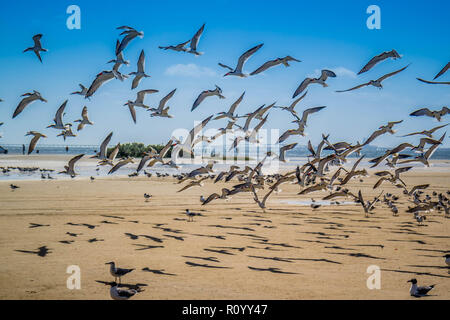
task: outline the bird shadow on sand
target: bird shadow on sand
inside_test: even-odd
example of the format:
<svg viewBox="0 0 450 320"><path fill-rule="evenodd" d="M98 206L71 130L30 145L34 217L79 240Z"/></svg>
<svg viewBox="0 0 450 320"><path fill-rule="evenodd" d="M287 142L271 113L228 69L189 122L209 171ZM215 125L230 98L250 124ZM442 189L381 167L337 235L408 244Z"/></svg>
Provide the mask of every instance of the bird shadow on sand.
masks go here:
<svg viewBox="0 0 450 320"><path fill-rule="evenodd" d="M410 274L419 275L425 275L435 277L446 278L450 278L450 276L441 275L437 274L433 274L428 272L410 271L402 270L384 269L380 269L383 271L388 271L393 272Z"/></svg>
<svg viewBox="0 0 450 320"><path fill-rule="evenodd" d="M263 268L258 268L249 266L247 267L251 270L258 271L267 271L272 273L283 274L299 274L299 273L283 271L280 269L275 267Z"/></svg>
<svg viewBox="0 0 450 320"><path fill-rule="evenodd" d="M141 247L134 250L139 251L152 249L159 248L164 248L164 246L156 246L140 244L133 244L133 245Z"/></svg>
<svg viewBox="0 0 450 320"><path fill-rule="evenodd" d="M203 249L203 250L216 253L220 254L229 255L236 255L233 253L231 253L224 249L216 250L218 249L212 249L207 248Z"/></svg>
<svg viewBox="0 0 450 320"><path fill-rule="evenodd" d="M192 259L196 259L208 261L215 262L219 263L220 261L215 257L207 257L191 256L183 256L181 257Z"/></svg>
<svg viewBox="0 0 450 320"><path fill-rule="evenodd" d="M51 253L50 249L45 246L41 246L43 247L39 247L36 251L22 250L13 250L17 252L32 254L35 254L41 257L45 257L47 254Z"/></svg>
<svg viewBox="0 0 450 320"><path fill-rule="evenodd" d="M131 289L135 290L139 292L145 291L140 287L145 287L149 285L143 283L131 284L123 283L119 283L118 282L117 287ZM106 285L110 285L108 286L114 285L115 282L111 282L98 280L94 280L98 283L99 283Z"/></svg>
<svg viewBox="0 0 450 320"><path fill-rule="evenodd" d="M351 257L362 258L366 258L380 260L386 260L386 258L377 257L362 253L349 253L333 252L329 252L329 254L346 255Z"/></svg>
<svg viewBox="0 0 450 320"><path fill-rule="evenodd" d="M161 275L176 276L176 274L168 273L164 272L164 269L159 270L157 269L150 269L147 267L143 268L142 267L142 271L151 272L151 273Z"/></svg>
<svg viewBox="0 0 450 320"><path fill-rule="evenodd" d="M205 264L198 264L193 262L187 261L185 263L190 266L195 267L213 268L227 269L231 269L230 267L218 266L211 265Z"/></svg>

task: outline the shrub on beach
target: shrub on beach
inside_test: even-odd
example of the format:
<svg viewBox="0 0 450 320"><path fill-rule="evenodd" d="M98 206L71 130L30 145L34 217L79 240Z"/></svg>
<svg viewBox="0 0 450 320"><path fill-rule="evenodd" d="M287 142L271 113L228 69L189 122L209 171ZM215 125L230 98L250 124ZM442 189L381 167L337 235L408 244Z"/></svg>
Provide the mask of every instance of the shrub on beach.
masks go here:
<svg viewBox="0 0 450 320"><path fill-rule="evenodd" d="M142 157L144 153L149 152L152 148L159 152L164 148L164 145L159 144L153 145L147 145L147 146L142 143L138 143L134 142L135 143L129 143L121 144L119 147L119 151L117 155L117 157L121 158L124 157ZM165 156L170 158L171 154L172 147L171 147ZM114 148L108 148L108 157Z"/></svg>

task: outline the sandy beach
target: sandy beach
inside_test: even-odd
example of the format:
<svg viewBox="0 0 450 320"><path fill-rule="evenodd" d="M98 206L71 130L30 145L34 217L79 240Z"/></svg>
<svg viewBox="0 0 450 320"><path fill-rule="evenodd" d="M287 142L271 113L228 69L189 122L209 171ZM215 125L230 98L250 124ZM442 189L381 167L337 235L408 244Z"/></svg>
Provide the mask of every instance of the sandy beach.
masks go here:
<svg viewBox="0 0 450 320"><path fill-rule="evenodd" d="M312 198L319 200L328 193L322 191L299 196L299 185L287 183L282 185L282 192L269 198L265 213L256 205L250 193L240 193L228 201L216 200L202 207L199 198L232 186L239 181L215 184L210 179L202 188L194 187L178 194L181 185L173 177L161 178L98 177L92 182L86 177L61 180L22 180L13 182L21 188L11 191L10 180L0 180L0 254L4 259L0 266L0 299L110 299L109 287L95 281L113 281L106 262L115 261L119 267L136 269L122 279L125 284L147 284L133 299L415 299L409 295L409 279L417 278L420 284L437 284L428 299L450 299L450 274L442 256L450 249L450 220L441 212L433 211L427 214L427 220L420 226L406 209L413 204L402 197L399 203L400 216L394 216L385 205L378 205L370 217L366 218L360 204L323 205L316 210L307 205ZM425 193L444 192L450 189L450 172L446 166L439 170L414 170L401 175L408 186L431 183ZM369 170L370 177L352 180L347 187L356 194L360 188L366 197L375 197L382 189L372 190L376 178ZM68 277L67 266L78 265L81 271L81 289L68 289L66 283ZM369 276L366 269L373 264L381 269L381 289L369 290L366 283ZM194 222L187 222L184 210L188 208L203 215L194 218ZM44 257L22 251L34 251L44 245L51 251ZM385 182L382 190L400 195L402 191ZM144 192L154 195L147 203L143 196ZM30 229L30 222L45 225ZM353 201L341 197L338 201ZM67 232L78 234L71 237Z"/></svg>

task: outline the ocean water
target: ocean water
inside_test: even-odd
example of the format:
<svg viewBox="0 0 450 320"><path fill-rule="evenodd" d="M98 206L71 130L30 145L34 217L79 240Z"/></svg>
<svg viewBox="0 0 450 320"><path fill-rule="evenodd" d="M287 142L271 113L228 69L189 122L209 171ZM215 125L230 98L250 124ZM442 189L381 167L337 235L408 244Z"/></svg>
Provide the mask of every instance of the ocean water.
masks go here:
<svg viewBox="0 0 450 320"><path fill-rule="evenodd" d="M54 172L44 172L44 175L50 174L54 179L72 179L66 175L57 173L63 170L69 159L75 155L83 153L86 155L76 165L75 170L78 174L75 179L82 179L92 177L124 177L135 172L140 159L135 159L135 163L126 165L113 174L108 175L111 166L97 166L97 159L89 158L97 152L96 146L68 146L68 151L65 146L52 146L46 145L38 146L39 154L34 153L29 156L22 156L22 145L4 145L8 150L7 154L0 154L0 180L40 180L42 171L38 170L32 171L21 171L17 169L11 169L7 172L3 172L2 168L12 167L48 169ZM299 147L286 154L288 161L284 163L279 161L267 160L263 169L263 174L271 174L295 170L296 166L305 164L308 160L306 156L310 153ZM210 152L203 152L206 158L198 157L194 159L180 159L179 165L179 169L171 168L159 163L150 168L143 168L148 172L155 174L156 172L169 175L188 172L207 164L209 160ZM257 149L251 150L247 155L251 160L244 161L243 154L238 154L240 160L218 161L214 166L214 173L228 170L231 165L238 165L242 170L246 166L254 167L263 157L263 153L257 153ZM431 167L426 167L419 163L409 163L415 170L424 170L443 171L450 170L450 152L444 148L439 155L439 148L433 156L433 161ZM361 152L367 156L361 161L359 167L364 168L370 167L369 160L384 153L386 149L382 148L370 148ZM343 167L350 168L357 159L356 156L348 158ZM376 167L377 170L385 170L389 168L382 164ZM329 171L333 172L335 168L331 166ZM199 149L196 154L206 150Z"/></svg>

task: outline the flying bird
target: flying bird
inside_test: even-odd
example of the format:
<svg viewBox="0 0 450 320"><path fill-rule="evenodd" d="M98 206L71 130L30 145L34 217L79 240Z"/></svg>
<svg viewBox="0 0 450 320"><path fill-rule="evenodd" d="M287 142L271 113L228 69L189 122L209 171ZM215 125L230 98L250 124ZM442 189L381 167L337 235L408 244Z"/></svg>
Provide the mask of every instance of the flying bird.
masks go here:
<svg viewBox="0 0 450 320"><path fill-rule="evenodd" d="M288 55L289 56L287 56L283 58L279 58L272 60L266 62L254 71L250 73L251 76L263 72L268 69L277 65L282 64L286 67L287 67L291 66L289 64L290 61L301 62L301 61L294 58Z"/></svg>
<svg viewBox="0 0 450 320"><path fill-rule="evenodd" d="M325 87L329 86L324 82L326 81L328 77L336 77L336 75L333 71L327 70L322 70L321 72L321 76L317 78L308 78L310 77L305 78L296 90L293 95L292 98L294 98L298 95L302 93L310 84L315 83L320 84L324 87Z"/></svg>
<svg viewBox="0 0 450 320"><path fill-rule="evenodd" d="M117 77L116 76L113 71L103 71L98 74L90 86L86 93L85 98L89 98L90 97L104 84Z"/></svg>
<svg viewBox="0 0 450 320"><path fill-rule="evenodd" d="M46 52L49 50L42 48L41 42L42 34L36 34L38 35L34 35L32 38L34 42L34 46L32 47L27 48L22 52L32 51L34 52L42 64L42 60L40 55L40 51Z"/></svg>
<svg viewBox="0 0 450 320"><path fill-rule="evenodd" d="M394 50L384 52L372 58L358 73L358 75L368 71L380 62L386 59L391 58L395 60L401 58L401 57L397 52L397 51L393 49Z"/></svg>
<svg viewBox="0 0 450 320"><path fill-rule="evenodd" d="M160 100L158 108L150 108L149 111L152 111L151 117L157 116L162 117L172 118L172 116L168 114L168 112L170 108L168 105L166 108L166 102L167 104L168 100L172 98L176 91L176 89L173 90L163 98Z"/></svg>
<svg viewBox="0 0 450 320"><path fill-rule="evenodd" d="M188 50L185 52L193 54L197 56L202 55L203 53L197 51L197 48L199 40L204 30L205 24L203 24L193 37L190 42L190 46Z"/></svg>
<svg viewBox="0 0 450 320"><path fill-rule="evenodd" d="M217 96L221 99L222 99L226 98L222 95L222 89L216 85L214 86L217 87L213 90L208 90L202 91L195 101L191 109L191 112L196 109L205 98L212 96Z"/></svg>
<svg viewBox="0 0 450 320"><path fill-rule="evenodd" d="M450 67L450 62L448 62L443 68L442 70L438 72L438 74L432 79L434 80L436 79L445 73Z"/></svg>
<svg viewBox="0 0 450 320"><path fill-rule="evenodd" d="M136 112L134 107L141 107L146 109L150 108L144 104L144 99L146 94L149 94L158 92L158 90L152 89L148 89L146 90L142 90L137 93L137 97L135 101L128 100L124 105L124 106L128 106L130 112L132 116L134 123L136 123Z"/></svg>
<svg viewBox="0 0 450 320"><path fill-rule="evenodd" d="M410 116L426 116L434 118L440 122L442 117L450 113L450 109L447 107L445 106L441 108L441 110L432 111L427 108L423 108L415 111L410 114Z"/></svg>
<svg viewBox="0 0 450 320"><path fill-rule="evenodd" d="M431 81L425 80L421 78L417 78L417 80L418 80L425 83L430 84L443 84L450 85L450 81L446 82L438 81Z"/></svg>
<svg viewBox="0 0 450 320"><path fill-rule="evenodd" d="M113 173L123 166L124 166L130 163L134 163L133 159L132 158L129 158L122 160L117 163L117 164L112 167L108 173L108 175Z"/></svg>
<svg viewBox="0 0 450 320"><path fill-rule="evenodd" d="M126 30L124 31L119 35L127 34L126 35L122 40L119 45L119 46L116 47L116 56L118 56L124 49L129 43L132 40L139 36L142 39L144 35L143 31L138 32L137 30L131 27L125 26L120 26L122 27L117 27L117 29L122 29Z"/></svg>
<svg viewBox="0 0 450 320"><path fill-rule="evenodd" d="M32 93L26 93L20 96L25 97L20 102L16 108L14 112L12 117L13 119L21 113L25 108L26 107L33 102L39 100L43 102L47 102L47 100L43 98L39 92L34 90L33 91Z"/></svg>
<svg viewBox="0 0 450 320"><path fill-rule="evenodd" d="M57 112L56 112L54 120L55 124L53 124L46 127L48 128L52 128L64 130L66 129L66 125L63 122L62 118L64 114L64 110L67 104L68 100L65 100L62 105L58 108Z"/></svg>
<svg viewBox="0 0 450 320"><path fill-rule="evenodd" d="M82 154L78 155L69 160L68 165L63 167L65 168L65 170L58 173L63 174L67 174L71 176L72 178L76 176L74 175L77 175L74 170L75 163L81 159L84 155L85 154Z"/></svg>
<svg viewBox="0 0 450 320"><path fill-rule="evenodd" d="M230 67L221 63L217 63L220 64L218 65L226 69L230 70L229 72L224 75L225 76L233 75L236 76L243 77L247 77L247 75L243 73L242 69L244 64L251 56L263 46L263 44L260 44L248 50L239 57L237 64L234 70Z"/></svg>
<svg viewBox="0 0 450 320"><path fill-rule="evenodd" d="M132 85L132 89L135 89L138 85L142 78L146 77L144 78L150 77L149 75L145 74L145 55L144 50L141 50L141 51L137 65L137 72L132 72L128 74L131 75L135 75L135 77L133 80Z"/></svg>
<svg viewBox="0 0 450 320"><path fill-rule="evenodd" d="M167 50L171 50L179 52L187 52L187 48L184 47L192 40L189 40L174 46L170 45L171 46L159 46L160 49Z"/></svg>
<svg viewBox="0 0 450 320"><path fill-rule="evenodd" d="M84 127L86 125L93 125L94 123L89 120L88 115L88 110L86 106L84 106L82 110L82 119L75 120L74 122L79 122L79 124L77 128L77 131L81 131Z"/></svg>
<svg viewBox="0 0 450 320"><path fill-rule="evenodd" d="M86 88L83 84L79 84L80 90L81 91L75 91L70 94L72 95L76 94L78 95L85 96L87 94L88 90L88 88Z"/></svg>
<svg viewBox="0 0 450 320"><path fill-rule="evenodd" d="M384 88L383 87L381 83L384 80L406 69L409 65L406 66L393 72L387 74L381 77L376 80L370 80L370 81L346 90L338 90L335 92L345 92L354 90L367 86L371 85L376 87L380 89Z"/></svg>
<svg viewBox="0 0 450 320"><path fill-rule="evenodd" d="M47 138L47 136L38 132L34 131L29 131L25 136L33 135L33 137L29 145L28 151L28 155L33 152L34 149L38 141L41 137L46 138Z"/></svg>
<svg viewBox="0 0 450 320"><path fill-rule="evenodd" d="M234 113L239 104L241 103L245 94L245 90L238 99L233 103L228 111L229 112L219 112L217 117L216 117L212 120L218 120L224 118L228 118L232 120L232 121L236 121L237 120L237 116L234 115Z"/></svg>
<svg viewBox="0 0 450 320"><path fill-rule="evenodd" d="M107 159L107 146L109 143L113 134L113 132L110 132L106 138L103 141L100 146L100 151L95 155L90 158Z"/></svg>

